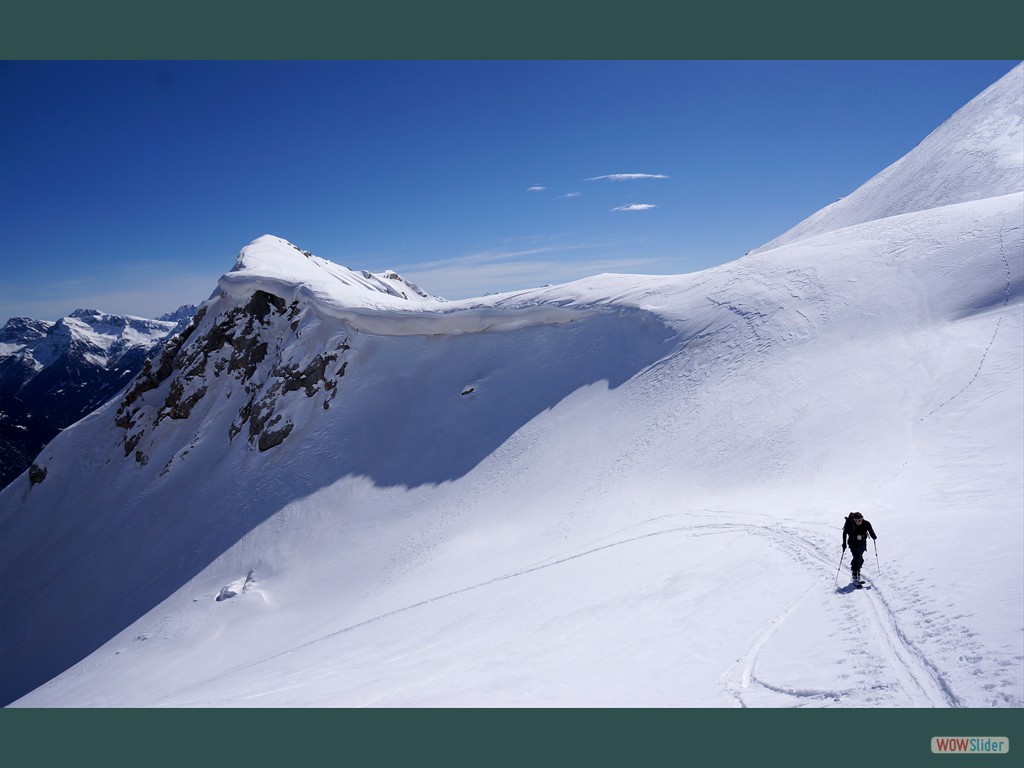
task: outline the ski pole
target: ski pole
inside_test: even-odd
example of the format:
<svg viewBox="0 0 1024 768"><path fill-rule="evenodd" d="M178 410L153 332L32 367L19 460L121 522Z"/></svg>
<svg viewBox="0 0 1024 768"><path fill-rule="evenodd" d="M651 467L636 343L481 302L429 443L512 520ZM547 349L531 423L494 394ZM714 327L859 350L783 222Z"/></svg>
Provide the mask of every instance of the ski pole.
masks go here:
<svg viewBox="0 0 1024 768"><path fill-rule="evenodd" d="M846 548L844 547L842 551L839 566L837 569L837 573L835 581L836 586L838 583L838 578L841 570L843 559L845 558L845 554Z"/></svg>
<svg viewBox="0 0 1024 768"><path fill-rule="evenodd" d="M872 538L875 553L876 557L876 569L878 573L880 577L880 569L878 561L877 546L876 540Z"/></svg>

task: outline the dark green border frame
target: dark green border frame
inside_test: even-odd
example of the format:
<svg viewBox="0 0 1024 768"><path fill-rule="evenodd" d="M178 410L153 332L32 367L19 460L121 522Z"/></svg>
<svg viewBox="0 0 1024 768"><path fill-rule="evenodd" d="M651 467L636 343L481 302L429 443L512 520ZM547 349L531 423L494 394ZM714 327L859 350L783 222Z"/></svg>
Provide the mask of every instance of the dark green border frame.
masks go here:
<svg viewBox="0 0 1024 768"><path fill-rule="evenodd" d="M953 7L923 0L862 0L828 4L819 0L736 0L702 4L668 0L521 0L501 4L480 0L376 0L372 3L319 0L294 0L286 3L263 0L186 0L158 5L131 0L40 0L6 5L0 29L0 59L773 59L1021 59L1024 53L1019 30L1024 28L1024 15L1017 0L979 0Z"/></svg>
<svg viewBox="0 0 1024 768"><path fill-rule="evenodd" d="M134 0L43 0L6 7L0 31L0 59L1024 59L1024 14L1012 0L979 0L954 10L923 0L828 4L815 0L688 5L674 0L623 2L524 0L499 5L467 0L379 0L373 4L298 0L288 3L188 0L151 7ZM1004 765L1004 757L932 755L932 736L1009 736L1012 752L1024 751L1024 718L1019 710L669 710L106 710L1 710L0 753L11 765L64 765L98 759L111 766L248 765L410 765L435 762L446 766L615 765L751 765L780 760L793 766L860 767L867 761L895 765Z"/></svg>
<svg viewBox="0 0 1024 768"><path fill-rule="evenodd" d="M996 767L1009 764L1006 755L940 755L931 753L932 736L1007 736L1012 754L1024 749L1020 710L888 710L790 709L786 710L612 709L311 710L307 709L235 710L4 710L0 711L0 739L6 764L21 766L91 764L137 768L192 765L256 766L365 765L408 766L428 765L530 768L534 766L734 766L781 765L814 768L842 768L878 764L910 768L933 765Z"/></svg>

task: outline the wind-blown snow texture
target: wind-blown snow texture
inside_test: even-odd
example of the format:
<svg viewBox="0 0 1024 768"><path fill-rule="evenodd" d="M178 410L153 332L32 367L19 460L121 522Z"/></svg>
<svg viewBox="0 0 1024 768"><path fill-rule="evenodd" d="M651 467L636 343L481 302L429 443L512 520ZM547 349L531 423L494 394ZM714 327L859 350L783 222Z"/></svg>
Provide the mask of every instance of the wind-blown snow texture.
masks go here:
<svg viewBox="0 0 1024 768"><path fill-rule="evenodd" d="M600 276L561 286L445 304L400 281L347 271L269 235L248 246L189 328L124 394L63 433L39 457L42 481L23 475L2 493L3 698L20 706L379 706L1014 707L1024 706L1024 477L1024 264L1022 156L1006 149L1020 139L1022 69L1018 67L878 178L760 251L722 267L678 277ZM853 590L839 544L844 515L862 510L880 536L867 561L868 590Z"/></svg>

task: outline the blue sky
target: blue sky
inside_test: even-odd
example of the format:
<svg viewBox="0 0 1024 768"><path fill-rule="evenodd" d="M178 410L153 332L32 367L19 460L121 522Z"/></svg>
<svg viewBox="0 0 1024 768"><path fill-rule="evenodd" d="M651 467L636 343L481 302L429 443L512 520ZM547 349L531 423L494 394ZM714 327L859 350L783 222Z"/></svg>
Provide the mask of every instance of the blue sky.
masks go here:
<svg viewBox="0 0 1024 768"><path fill-rule="evenodd" d="M855 188L911 149L943 120L1013 67L1013 61L469 61L58 62L0 61L0 321L20 315L52 320L81 307L152 317L207 298L242 246L267 232L352 269L395 269L431 293L454 299L571 280L603 272L685 274L738 258Z"/></svg>

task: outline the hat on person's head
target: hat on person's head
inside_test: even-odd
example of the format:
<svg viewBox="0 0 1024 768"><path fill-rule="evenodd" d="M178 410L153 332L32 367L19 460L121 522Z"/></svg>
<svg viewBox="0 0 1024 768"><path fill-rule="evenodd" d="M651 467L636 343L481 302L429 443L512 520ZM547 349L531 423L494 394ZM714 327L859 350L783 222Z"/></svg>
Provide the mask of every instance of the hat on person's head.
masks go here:
<svg viewBox="0 0 1024 768"><path fill-rule="evenodd" d="M862 519L863 515L859 512L853 512L850 516L851 518L856 519Z"/></svg>

